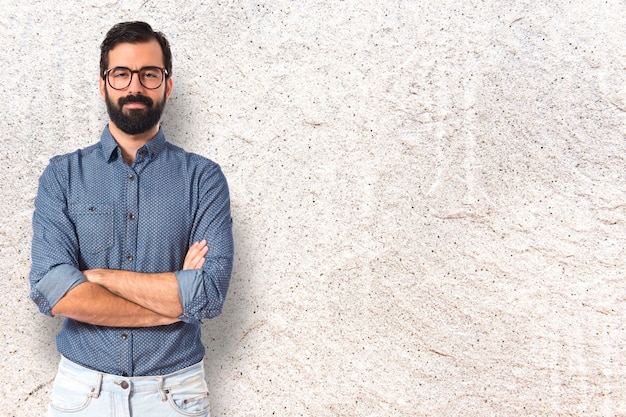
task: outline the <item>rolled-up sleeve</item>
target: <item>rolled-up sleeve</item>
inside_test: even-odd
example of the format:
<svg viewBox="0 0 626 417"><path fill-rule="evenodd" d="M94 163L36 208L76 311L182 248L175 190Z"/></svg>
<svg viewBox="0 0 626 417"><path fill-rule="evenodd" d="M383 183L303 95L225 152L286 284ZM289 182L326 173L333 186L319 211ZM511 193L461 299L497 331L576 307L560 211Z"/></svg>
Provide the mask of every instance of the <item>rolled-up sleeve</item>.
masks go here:
<svg viewBox="0 0 626 417"><path fill-rule="evenodd" d="M42 313L51 316L51 309L68 291L81 283L85 282L85 278L78 268L78 244L74 226L68 215L67 203L60 184L63 175L55 171L54 158L40 177L33 218L33 236L31 252L32 265L30 275L30 298L35 302Z"/></svg>
<svg viewBox="0 0 626 417"><path fill-rule="evenodd" d="M197 210L194 216L193 230L189 244L203 240L207 241L209 249L202 269L177 271L176 273L183 310L183 314L180 318L184 322L199 323L203 319L212 318L220 314L226 298L232 271L234 248L230 207L230 200L227 182L219 166L215 165L200 175Z"/></svg>

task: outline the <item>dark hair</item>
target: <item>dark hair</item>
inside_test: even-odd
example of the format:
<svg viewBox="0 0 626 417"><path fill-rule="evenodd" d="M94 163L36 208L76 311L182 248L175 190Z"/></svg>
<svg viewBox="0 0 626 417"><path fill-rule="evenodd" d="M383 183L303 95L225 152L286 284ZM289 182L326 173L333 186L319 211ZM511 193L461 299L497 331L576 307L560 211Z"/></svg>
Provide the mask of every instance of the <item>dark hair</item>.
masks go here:
<svg viewBox="0 0 626 417"><path fill-rule="evenodd" d="M141 43L148 42L154 39L158 41L162 49L163 55L164 66L168 73L167 77L171 76L172 72L172 56L169 43L163 33L154 31L148 23L137 21L133 22L128 22L118 23L109 30L101 45L100 68L100 77L105 78L104 73L108 68L109 60L108 53L116 46L121 43Z"/></svg>

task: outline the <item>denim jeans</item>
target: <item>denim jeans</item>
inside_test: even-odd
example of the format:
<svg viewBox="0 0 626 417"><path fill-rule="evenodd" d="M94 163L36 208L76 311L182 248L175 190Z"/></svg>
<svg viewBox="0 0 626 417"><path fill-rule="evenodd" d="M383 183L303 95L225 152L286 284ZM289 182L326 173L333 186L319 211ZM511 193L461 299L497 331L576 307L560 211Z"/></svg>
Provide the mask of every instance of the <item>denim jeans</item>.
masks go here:
<svg viewBox="0 0 626 417"><path fill-rule="evenodd" d="M149 377L124 377L102 373L85 368L62 357L52 391L47 417L174 417L185 416L210 417L209 395L202 362L169 375Z"/></svg>

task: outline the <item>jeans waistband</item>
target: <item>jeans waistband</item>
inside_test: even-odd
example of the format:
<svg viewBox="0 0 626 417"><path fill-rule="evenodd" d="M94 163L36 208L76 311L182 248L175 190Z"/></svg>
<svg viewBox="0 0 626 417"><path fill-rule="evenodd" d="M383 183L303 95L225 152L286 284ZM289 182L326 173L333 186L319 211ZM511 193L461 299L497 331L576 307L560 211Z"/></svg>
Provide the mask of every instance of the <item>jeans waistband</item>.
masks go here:
<svg viewBox="0 0 626 417"><path fill-rule="evenodd" d="M161 398L165 401L168 390L179 385L183 385L189 381L196 378L204 378L204 367L202 361L196 364L167 375L157 376L126 377L99 372L84 367L62 356L59 366L59 374L62 374L92 388L91 392L93 397L97 398L102 391L113 392L160 392Z"/></svg>

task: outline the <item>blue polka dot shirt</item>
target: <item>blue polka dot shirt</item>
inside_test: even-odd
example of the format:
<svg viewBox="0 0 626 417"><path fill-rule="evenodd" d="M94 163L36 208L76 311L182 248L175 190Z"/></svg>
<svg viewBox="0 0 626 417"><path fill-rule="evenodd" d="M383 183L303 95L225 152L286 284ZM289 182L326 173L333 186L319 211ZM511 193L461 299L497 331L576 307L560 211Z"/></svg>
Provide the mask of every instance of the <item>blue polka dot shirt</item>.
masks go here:
<svg viewBox="0 0 626 417"><path fill-rule="evenodd" d="M161 131L137 152L135 163L131 167L124 162L119 148L107 126L98 143L74 153L53 157L40 178L33 219L32 266L30 275L31 297L43 314L51 315L51 308L71 289L84 282L83 270L100 268L126 270L149 273L172 272L176 273L183 310L180 322L166 326L142 328L116 328L92 325L66 318L57 339L57 348L63 356L86 367L106 373L128 376L165 375L199 362L204 357L204 347L200 338L200 321L220 314L227 293L232 269L233 255L232 223L227 182L219 166L204 157L188 152L167 142ZM184 258L191 244L206 239L209 250L203 269L181 271Z"/></svg>

